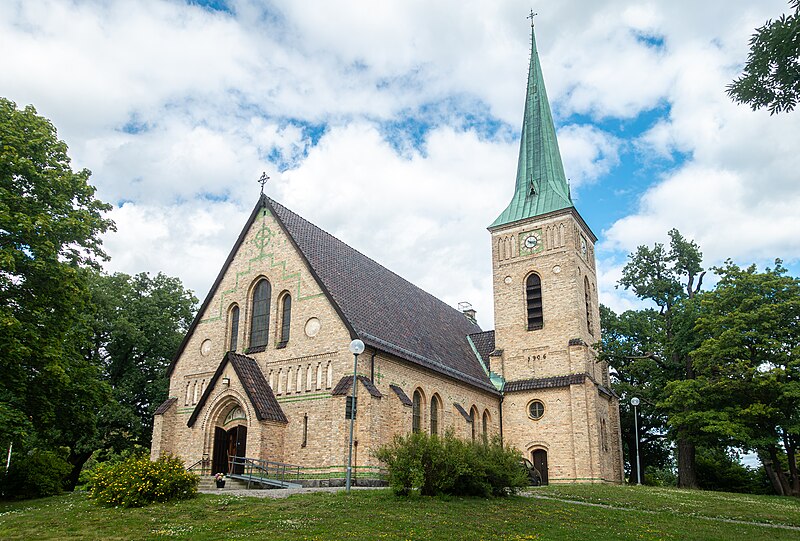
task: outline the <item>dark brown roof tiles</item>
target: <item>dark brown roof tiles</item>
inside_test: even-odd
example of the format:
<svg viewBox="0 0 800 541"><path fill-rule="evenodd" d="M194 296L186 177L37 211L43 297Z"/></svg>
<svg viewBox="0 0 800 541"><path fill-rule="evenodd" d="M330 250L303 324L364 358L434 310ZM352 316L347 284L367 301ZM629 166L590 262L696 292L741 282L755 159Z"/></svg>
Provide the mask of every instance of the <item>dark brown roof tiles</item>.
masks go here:
<svg viewBox="0 0 800 541"><path fill-rule="evenodd" d="M353 383L353 376L343 376L332 391L330 395L337 396L346 396L352 391ZM362 375L358 375L358 381L361 382L370 394L372 396L376 398L382 398L383 395L380 392L375 386L372 381Z"/></svg>
<svg viewBox="0 0 800 541"><path fill-rule="evenodd" d="M412 401L398 385L390 385L390 389L397 395L401 402L405 406L414 406Z"/></svg>
<svg viewBox="0 0 800 541"><path fill-rule="evenodd" d="M230 362L255 410L257 419L285 423L289 422L265 379L255 359L229 351L223 358L192 413L187 424L189 428L193 426L222 374L226 365Z"/></svg>
<svg viewBox="0 0 800 541"><path fill-rule="evenodd" d="M177 398L173 397L170 397L159 406L155 411L154 415L162 415L166 413L170 408L173 404L177 402Z"/></svg>
<svg viewBox="0 0 800 541"><path fill-rule="evenodd" d="M581 384L585 381L587 374L584 373L580 374L574 374L561 376L512 381L506 383L504 389L506 393L511 392L550 388L564 387L575 384Z"/></svg>

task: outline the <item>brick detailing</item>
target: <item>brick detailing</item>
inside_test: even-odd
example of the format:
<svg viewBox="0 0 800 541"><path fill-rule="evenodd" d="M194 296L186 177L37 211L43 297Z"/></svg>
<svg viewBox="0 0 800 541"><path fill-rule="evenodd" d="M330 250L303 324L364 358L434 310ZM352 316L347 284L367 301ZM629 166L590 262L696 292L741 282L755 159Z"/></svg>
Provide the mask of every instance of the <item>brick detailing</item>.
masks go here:
<svg viewBox="0 0 800 541"><path fill-rule="evenodd" d="M282 423L288 423L287 419L255 360L249 357L231 352L227 352L188 421L187 426L191 428L194 424L218 381L226 365L230 363L238 377L256 413L256 418L260 421L270 421Z"/></svg>
<svg viewBox="0 0 800 541"><path fill-rule="evenodd" d="M588 375L584 373L580 374L574 374L563 376L530 379L507 382L504 388L504 392L507 393L539 389L564 387L572 385L585 383L584 382Z"/></svg>
<svg viewBox="0 0 800 541"><path fill-rule="evenodd" d="M401 402L405 406L412 407L413 405L412 401L399 386L393 384L389 386L392 391L397 395Z"/></svg>
<svg viewBox="0 0 800 541"><path fill-rule="evenodd" d="M331 393L334 396L347 396L352 389L353 383L353 375L348 376L344 376L337 384ZM379 398L383 396L370 379L364 376L360 375L358 377L358 381L362 383L372 397Z"/></svg>

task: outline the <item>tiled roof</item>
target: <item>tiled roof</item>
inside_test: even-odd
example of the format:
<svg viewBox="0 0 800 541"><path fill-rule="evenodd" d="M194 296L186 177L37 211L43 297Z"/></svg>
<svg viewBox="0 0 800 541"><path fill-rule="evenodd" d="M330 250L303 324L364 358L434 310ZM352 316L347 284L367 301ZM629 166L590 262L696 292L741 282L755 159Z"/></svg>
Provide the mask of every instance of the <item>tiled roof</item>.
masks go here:
<svg viewBox="0 0 800 541"><path fill-rule="evenodd" d="M334 396L347 395L352 390L353 384L353 375L348 376L344 376L337 384L330 394ZM370 394L372 396L376 398L382 398L383 395L380 392L375 386L371 380L362 375L358 375L358 379L364 386Z"/></svg>
<svg viewBox="0 0 800 541"><path fill-rule="evenodd" d="M454 406L464 418L469 423L473 422L472 418L459 403L453 403Z"/></svg>
<svg viewBox="0 0 800 541"><path fill-rule="evenodd" d="M487 368L491 370L489 354L495 350L495 331L493 330L470 334L469 336L473 343L477 351Z"/></svg>
<svg viewBox="0 0 800 541"><path fill-rule="evenodd" d="M412 401L398 385L390 385L390 389L395 392L398 397L403 405L408 406L414 406Z"/></svg>
<svg viewBox="0 0 800 541"><path fill-rule="evenodd" d="M256 413L256 417L260 421L266 420L287 423L287 419L258 365L255 359L229 351L223 358L196 406L187 424L189 428L193 426L222 374L226 365L230 362L246 393Z"/></svg>
<svg viewBox="0 0 800 541"><path fill-rule="evenodd" d="M464 314L414 285L266 196L264 201L286 230L306 260L315 276L353 335L360 338L369 345L430 369L492 392L496 391L474 354L467 340L467 335L481 332L480 326L466 318Z"/></svg>
<svg viewBox="0 0 800 541"><path fill-rule="evenodd" d="M585 381L587 374L584 373L580 374L574 374L563 376L512 381L507 382L504 387L504 392L510 392L549 388L564 387L575 384L581 384Z"/></svg>
<svg viewBox="0 0 800 541"><path fill-rule="evenodd" d="M286 417L257 363L254 359L230 351L227 355L256 411L258 420L267 420L281 422L288 422Z"/></svg>
<svg viewBox="0 0 800 541"><path fill-rule="evenodd" d="M174 403L177 402L177 398L174 397L170 397L159 406L155 411L154 415L161 415L165 414Z"/></svg>

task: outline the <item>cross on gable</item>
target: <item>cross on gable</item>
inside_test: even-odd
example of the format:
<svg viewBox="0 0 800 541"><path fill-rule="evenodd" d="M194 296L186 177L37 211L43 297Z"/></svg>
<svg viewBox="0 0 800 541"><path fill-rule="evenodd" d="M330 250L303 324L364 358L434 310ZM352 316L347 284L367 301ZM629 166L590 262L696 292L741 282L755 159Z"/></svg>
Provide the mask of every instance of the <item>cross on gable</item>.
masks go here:
<svg viewBox="0 0 800 541"><path fill-rule="evenodd" d="M266 183L270 178L270 177L266 175L266 172L262 172L262 174L258 181L260 183L261 187L261 195L263 195L264 191L264 186Z"/></svg>

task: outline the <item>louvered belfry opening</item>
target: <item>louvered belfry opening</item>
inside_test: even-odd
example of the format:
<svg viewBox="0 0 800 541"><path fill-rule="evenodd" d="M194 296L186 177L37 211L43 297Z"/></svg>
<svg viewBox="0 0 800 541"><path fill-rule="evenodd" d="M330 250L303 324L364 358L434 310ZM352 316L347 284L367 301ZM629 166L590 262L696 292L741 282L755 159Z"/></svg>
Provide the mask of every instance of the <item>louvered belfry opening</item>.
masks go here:
<svg viewBox="0 0 800 541"><path fill-rule="evenodd" d="M527 320L527 329L532 330L543 329L542 293L540 277L536 274L531 274L526 281Z"/></svg>

